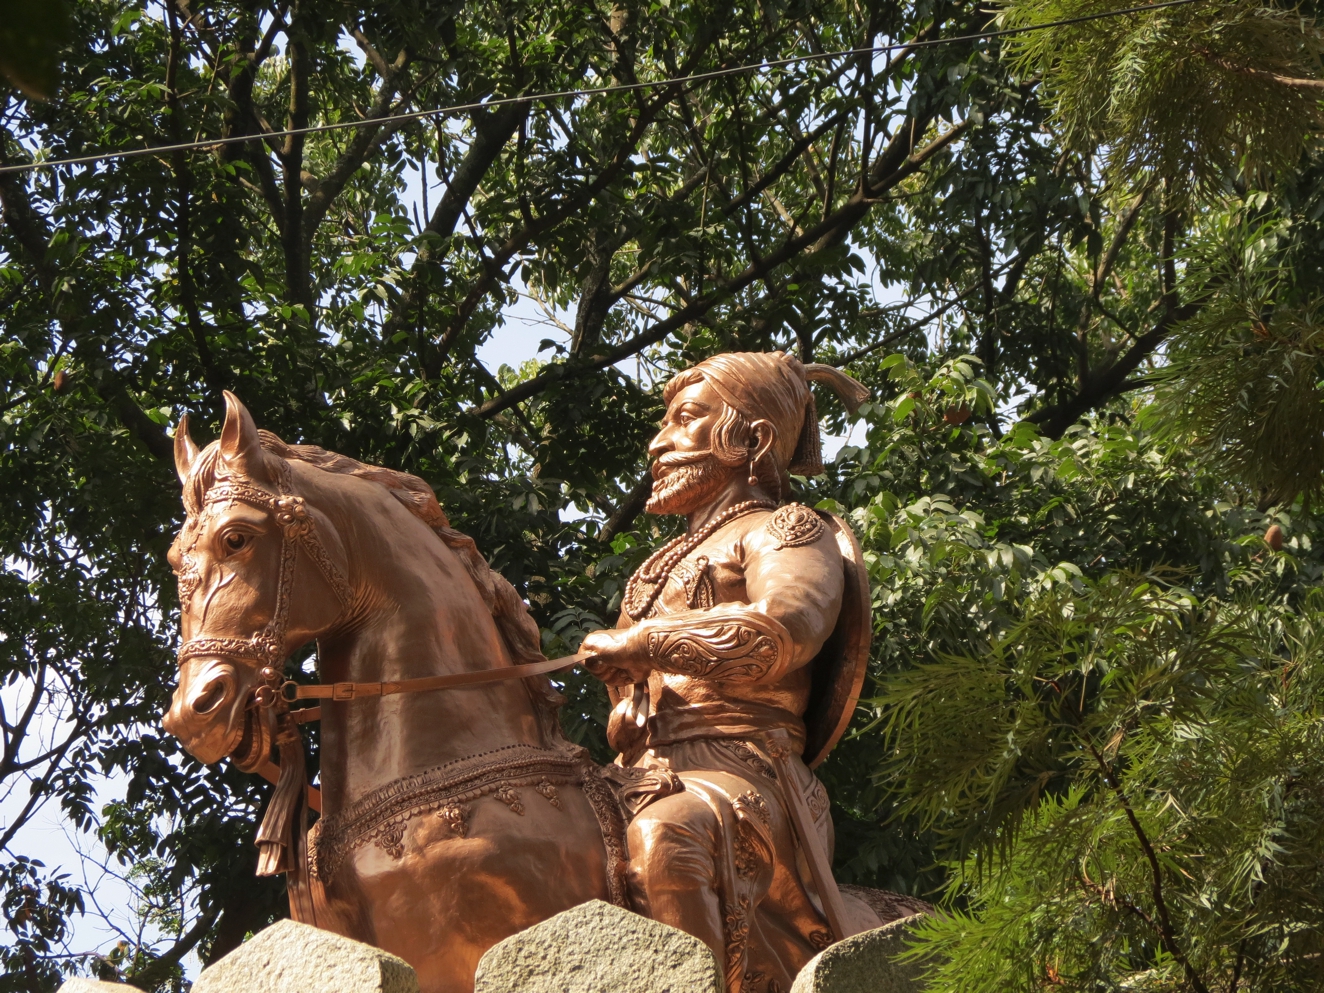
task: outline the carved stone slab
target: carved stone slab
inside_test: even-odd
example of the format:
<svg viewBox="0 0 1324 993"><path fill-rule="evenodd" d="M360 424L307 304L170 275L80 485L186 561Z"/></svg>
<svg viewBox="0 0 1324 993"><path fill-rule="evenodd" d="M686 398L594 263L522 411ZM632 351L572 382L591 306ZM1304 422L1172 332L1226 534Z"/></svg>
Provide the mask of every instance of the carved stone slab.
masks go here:
<svg viewBox="0 0 1324 993"><path fill-rule="evenodd" d="M193 993L419 993L415 972L404 960L371 946L304 924L284 919L262 931L203 971L192 987Z"/></svg>
<svg viewBox="0 0 1324 993"><path fill-rule="evenodd" d="M77 977L66 980L59 988L57 993L124 993L133 989L126 984L100 981L81 977Z"/></svg>
<svg viewBox="0 0 1324 993"><path fill-rule="evenodd" d="M792 987L791 993L920 993L922 967L914 962L899 962L895 959L905 948L904 938L906 930L920 919L920 914L896 920L880 928L861 933L831 946L816 956L801 970Z"/></svg>
<svg viewBox="0 0 1324 993"><path fill-rule="evenodd" d="M591 901L566 911L506 939L489 949L478 965L474 993L598 993L624 991L631 993L723 993L723 978L715 958L707 945L686 933L602 901Z"/></svg>

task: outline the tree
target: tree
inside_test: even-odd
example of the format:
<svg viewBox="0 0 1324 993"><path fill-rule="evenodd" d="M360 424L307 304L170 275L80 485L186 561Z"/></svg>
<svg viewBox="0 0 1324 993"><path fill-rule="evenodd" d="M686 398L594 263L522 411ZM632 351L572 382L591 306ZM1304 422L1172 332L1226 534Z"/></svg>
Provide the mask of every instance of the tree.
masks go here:
<svg viewBox="0 0 1324 993"><path fill-rule="evenodd" d="M1312 588L1304 603L1280 600L1272 582L1227 602L1163 585L1162 577L1112 575L1104 581L1040 590L1018 605L1019 619L980 654L947 657L896 678L884 698L897 751L892 767L908 797L902 809L924 811L923 824L942 825L960 855L947 889L959 909L922 929L923 948L937 957L930 990L997 990L1130 988L1152 990L1317 990L1320 924L1324 919L1324 878L1320 877L1321 717L1318 704L1320 592Z"/></svg>
<svg viewBox="0 0 1324 993"><path fill-rule="evenodd" d="M152 907L171 908L164 941L133 944L100 964L146 989L177 987L184 955L218 956L281 911L278 886L251 880L250 826L267 788L227 766L203 770L155 731L171 680L175 598L163 551L179 519L168 429L187 410L201 433L217 430L226 388L280 435L421 474L451 515L534 606L549 654L564 653L616 611L624 578L674 523L639 518L649 487L642 450L659 408L656 383L677 367L722 349L783 347L847 367L876 390L867 447L848 449L826 478L798 483L802 500L834 500L860 523L876 561L879 680L980 637L992 644L1056 574L1102 584L1111 570L1194 569L1223 597L1235 540L1272 518L1291 524L1291 494L1185 458L1194 421L1163 414L1172 442L1121 426L1171 349L1202 340L1201 314L1245 334L1238 285L1289 287L1298 328L1316 291L1314 150L1300 151L1314 122L1315 28L1264 4L1174 6L1034 33L1005 60L1000 38L953 40L994 26L976 3L611 4L506 0L462 5L80 0L58 90L45 104L4 92L0 157L11 166L105 152L136 153L106 162L0 173L0 362L3 583L0 651L20 712L4 714L0 782L33 798L6 827L6 970L15 988L50 988L74 962L62 942L79 888L20 856L25 818L51 800L127 865L160 859ZM884 778L886 689L823 772L840 810L839 870L854 880L919 892L941 883L942 829ZM1205 60L1199 85L1272 96L1228 104L1226 127L1196 132L1199 183L1158 156L1112 160L1113 148L1167 148L1127 116L1069 123L1071 58L1103 37L1089 77L1113 85L1123 67L1154 67L1133 84L1152 105L1169 63L1134 55L1148 31ZM563 331L524 367L488 369L478 357L523 294ZM604 758L605 695L591 679L568 677L565 729ZM1252 168L1223 154L1220 135L1262 141L1246 122L1289 104L1301 122ZM1025 4L1007 9L1007 24L1117 11L1121 4ZM392 114L581 89L583 93L404 120ZM1215 347L1172 372L1206 384L1228 366ZM126 777L125 799L96 810L94 784L109 772ZM1265 22L1274 58L1238 47L1244 24ZM1271 221L1281 236L1247 257L1248 233ZM136 155L196 139L229 143ZM1077 487L1045 501L1045 477ZM1010 395L1039 429L1015 426ZM845 431L844 411L823 402L830 425ZM1242 404L1238 423L1258 424L1262 409ZM421 197L409 192L415 168L428 178ZM1309 464L1293 486L1312 491Z"/></svg>
<svg viewBox="0 0 1324 993"><path fill-rule="evenodd" d="M1319 878L1319 737L1324 728L1316 697L1321 560L1311 541L1311 518L1258 510L1251 491L1232 489L1144 431L1096 422L1053 442L1025 422L999 441L952 410L976 415L987 396L960 360L928 381L902 361L891 365L905 392L875 415L865 446L844 452L836 499L858 505L851 514L872 554L872 576L882 615L879 693L866 703L875 718L848 747L857 775L872 775L876 792L856 795L892 814L858 841L857 862L889 856L899 834L928 841L946 868L944 914L921 929L916 953L928 958L931 990L1146 989L1160 990L1315 989L1318 981L1316 937L1324 902L1324 879Z"/></svg>

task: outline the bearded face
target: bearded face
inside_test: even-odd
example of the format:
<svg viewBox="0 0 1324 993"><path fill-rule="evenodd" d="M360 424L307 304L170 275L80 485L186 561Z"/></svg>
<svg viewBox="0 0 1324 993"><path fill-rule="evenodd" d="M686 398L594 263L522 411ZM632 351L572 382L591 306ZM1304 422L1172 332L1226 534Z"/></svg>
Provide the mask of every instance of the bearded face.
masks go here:
<svg viewBox="0 0 1324 993"><path fill-rule="evenodd" d="M652 495L645 509L650 513L662 515L690 515L721 499L729 489L728 499L741 500L753 495L752 491L734 484L744 481L752 471L760 441L747 417L726 403L705 379L696 379L672 395L662 425L649 447L654 483ZM779 492L775 478L777 468L771 459L762 459L761 470L774 476L772 484L757 493L764 499Z"/></svg>
<svg viewBox="0 0 1324 993"><path fill-rule="evenodd" d="M718 497L729 481L734 470L718 461L710 451L687 452L675 452L663 454L652 464L651 473L655 481L651 496L645 507L647 512L660 515L685 515L701 508Z"/></svg>

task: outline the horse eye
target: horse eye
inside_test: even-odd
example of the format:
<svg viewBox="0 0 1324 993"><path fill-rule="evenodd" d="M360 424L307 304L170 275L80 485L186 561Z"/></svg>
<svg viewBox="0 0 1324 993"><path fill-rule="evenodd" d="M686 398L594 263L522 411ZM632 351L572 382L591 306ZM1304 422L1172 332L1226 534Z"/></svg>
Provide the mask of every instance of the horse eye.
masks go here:
<svg viewBox="0 0 1324 993"><path fill-rule="evenodd" d="M230 532L224 538L224 545L231 551L237 551L243 548L247 541L247 536L240 532Z"/></svg>

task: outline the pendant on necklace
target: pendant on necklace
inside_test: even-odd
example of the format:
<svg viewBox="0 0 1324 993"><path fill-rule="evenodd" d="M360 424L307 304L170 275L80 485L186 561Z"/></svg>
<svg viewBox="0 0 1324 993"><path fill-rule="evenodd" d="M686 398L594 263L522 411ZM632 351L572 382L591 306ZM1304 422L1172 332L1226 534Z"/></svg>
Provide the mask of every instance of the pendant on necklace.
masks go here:
<svg viewBox="0 0 1324 993"><path fill-rule="evenodd" d="M628 582L625 592L623 606L627 615L637 622L650 613L662 586L668 577L664 576L654 582L645 581L636 573Z"/></svg>

